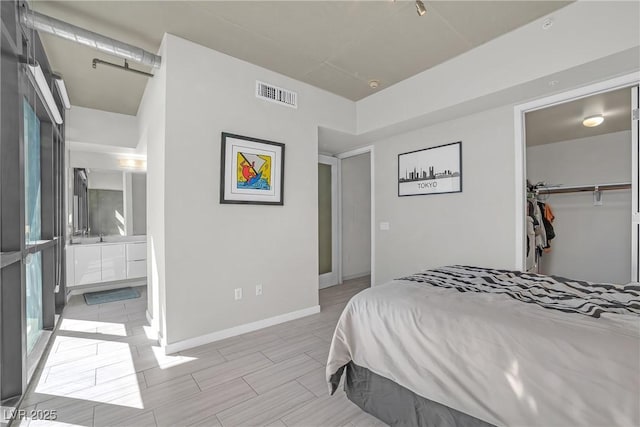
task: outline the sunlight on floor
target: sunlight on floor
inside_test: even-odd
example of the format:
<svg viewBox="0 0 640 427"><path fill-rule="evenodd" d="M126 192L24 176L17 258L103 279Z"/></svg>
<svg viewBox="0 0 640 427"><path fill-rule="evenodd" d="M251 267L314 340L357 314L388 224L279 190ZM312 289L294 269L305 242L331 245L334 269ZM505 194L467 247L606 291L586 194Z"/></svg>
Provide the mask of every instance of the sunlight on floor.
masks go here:
<svg viewBox="0 0 640 427"><path fill-rule="evenodd" d="M120 336L127 336L126 328L124 324L118 323L73 319L62 319L59 329L60 331L79 332L85 332L89 333L94 332L105 334Z"/></svg>
<svg viewBox="0 0 640 427"><path fill-rule="evenodd" d="M180 355L166 355L161 347L157 346L150 347L151 348L158 364L158 367L163 370L193 361L197 360L197 357L192 357Z"/></svg>
<svg viewBox="0 0 640 427"><path fill-rule="evenodd" d="M137 351L126 342L117 341L128 338L129 334L124 323L66 318L62 320L50 353L34 391L41 394L100 403L110 403L118 396L123 396L119 405L135 408L144 407L134 361ZM64 425L62 422L55 425Z"/></svg>

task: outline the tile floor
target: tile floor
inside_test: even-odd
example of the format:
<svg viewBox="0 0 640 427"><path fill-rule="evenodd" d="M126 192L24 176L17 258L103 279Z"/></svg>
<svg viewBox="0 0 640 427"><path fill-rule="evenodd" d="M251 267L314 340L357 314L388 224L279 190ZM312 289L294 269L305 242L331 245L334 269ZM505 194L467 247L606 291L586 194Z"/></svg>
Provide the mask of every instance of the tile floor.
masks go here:
<svg viewBox="0 0 640 427"><path fill-rule="evenodd" d="M164 355L155 340L149 338L151 331L145 318L146 294L143 287L141 298L91 306L87 306L81 296L73 297L65 310L46 361L38 370L20 409L38 411L56 410L56 421L28 419L13 424L32 427L45 425L58 426L303 426L380 426L385 425L364 412L347 400L343 391L329 397L324 377L330 339L339 315L350 297L369 286L369 280L366 276L320 291L321 313L171 355Z"/></svg>

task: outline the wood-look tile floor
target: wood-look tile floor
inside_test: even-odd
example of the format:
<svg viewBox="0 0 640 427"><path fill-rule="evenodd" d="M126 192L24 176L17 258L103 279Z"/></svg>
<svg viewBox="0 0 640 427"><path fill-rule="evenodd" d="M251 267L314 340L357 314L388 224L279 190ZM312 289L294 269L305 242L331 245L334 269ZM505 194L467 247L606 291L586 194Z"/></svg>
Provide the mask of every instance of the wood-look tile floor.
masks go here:
<svg viewBox="0 0 640 427"><path fill-rule="evenodd" d="M365 277L320 291L321 313L171 355L164 355L153 338L145 316L147 293L141 288L141 298L98 305L87 306L81 296L72 297L64 312L46 360L37 371L20 409L37 412L55 410L58 416L55 421L28 419L13 424L23 426L174 426L380 426L384 424L362 411L347 399L342 390L329 397L324 377L329 345L337 320L347 301L354 295L369 286L369 278Z"/></svg>

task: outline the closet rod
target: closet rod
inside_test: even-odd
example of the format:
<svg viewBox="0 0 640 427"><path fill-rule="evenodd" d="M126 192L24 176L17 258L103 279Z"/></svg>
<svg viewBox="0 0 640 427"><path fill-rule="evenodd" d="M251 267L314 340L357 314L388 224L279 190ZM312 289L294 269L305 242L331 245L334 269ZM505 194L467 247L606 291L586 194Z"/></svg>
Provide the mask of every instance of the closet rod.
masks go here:
<svg viewBox="0 0 640 427"><path fill-rule="evenodd" d="M620 190L631 189L631 183L630 182L626 183L612 183L608 184L576 186L563 186L553 187L547 186L543 187L539 187L535 190L537 194L558 194L563 193L603 191L608 190Z"/></svg>

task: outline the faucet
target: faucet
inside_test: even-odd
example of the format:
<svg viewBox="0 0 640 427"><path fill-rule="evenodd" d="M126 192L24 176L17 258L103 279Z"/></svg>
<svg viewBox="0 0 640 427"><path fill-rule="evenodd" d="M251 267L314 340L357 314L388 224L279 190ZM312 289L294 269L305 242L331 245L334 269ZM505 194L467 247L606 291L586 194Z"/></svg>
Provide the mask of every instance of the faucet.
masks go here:
<svg viewBox="0 0 640 427"><path fill-rule="evenodd" d="M104 237L103 233L100 233L100 240L98 241L102 242L104 241L103 238Z"/></svg>

